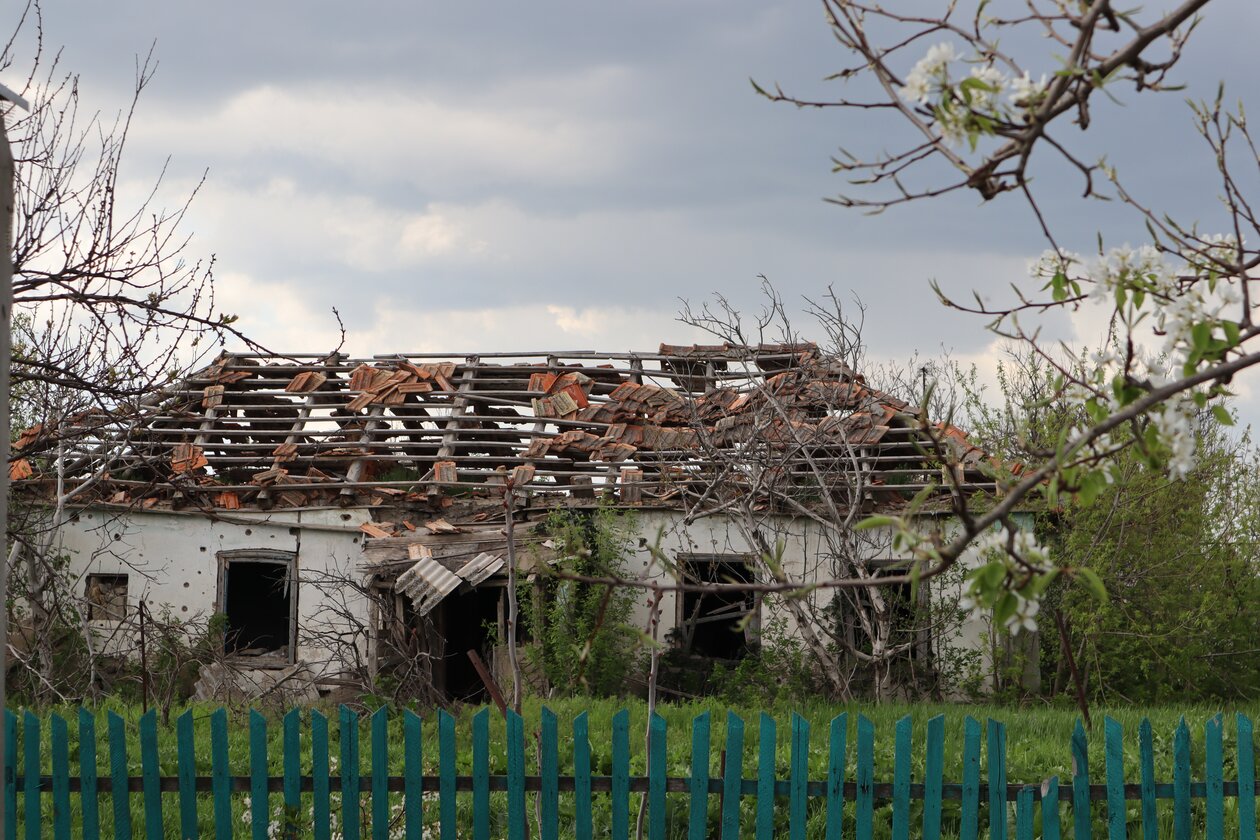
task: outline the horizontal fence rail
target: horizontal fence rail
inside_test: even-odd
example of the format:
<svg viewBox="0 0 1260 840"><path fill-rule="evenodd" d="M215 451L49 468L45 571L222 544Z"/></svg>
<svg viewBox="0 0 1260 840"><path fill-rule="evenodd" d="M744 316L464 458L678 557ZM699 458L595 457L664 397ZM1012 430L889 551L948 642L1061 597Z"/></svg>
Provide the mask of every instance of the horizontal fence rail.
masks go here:
<svg viewBox="0 0 1260 840"><path fill-rule="evenodd" d="M228 715L222 708L209 714L209 762L199 751L192 711L175 720L175 775L161 773L157 715L151 710L138 721L139 775L132 775L131 733L121 716L108 712L102 752L93 713L80 709L73 753L66 719L54 713L45 723L32 713L5 712L4 840L83 837L231 838L239 826L255 840L277 837L358 840L490 838L493 822L510 840L576 838L603 836L627 840L634 829L631 793L645 795L645 834L650 840L788 836L791 840L887 837L939 840L944 832L968 840L1090 839L1101 816L1107 840L1161 837L1158 800L1172 800L1171 837L1187 840L1194 834L1224 840L1227 810L1240 840L1257 840L1253 727L1246 715L1236 715L1236 778L1226 781L1221 715L1205 723L1201 780L1192 779L1190 729L1183 718L1172 736L1173 781L1155 781L1155 738L1148 720L1138 725L1138 782L1125 781L1124 733L1118 721L1105 719L1103 762L1090 767L1087 735L1078 721L1070 739L1072 778L1024 784L1007 781L1005 725L965 718L961 748L962 782L944 781L945 728L943 715L927 721L918 753L909 716L895 723L891 781L875 782L875 727L861 714L851 734L847 712L832 719L824 737L825 778L810 778L811 734L809 721L792 714L787 778L779 778L777 723L763 712L758 722L754 776L744 776L745 722L728 712L716 775L709 713L692 721L689 776L669 775L666 720L654 714L650 720L643 774L631 774L629 713L617 712L598 746L611 772L595 774L587 713L572 720L571 774L561 775L557 716L544 707L535 732L510 710L505 717L505 773L491 774L490 711L483 708L471 719L471 762L457 758L457 720L442 710L433 717L437 761L425 754L422 718L409 710L401 714L401 742L391 742L390 712L382 708L369 716L369 762L361 762L359 716L344 706L339 709L337 750L331 750L329 719L319 711L291 711L282 717L280 756L269 754L267 718L254 710L248 714L248 775L230 773ZM390 775L390 755L401 756L402 775ZM914 756L922 757L921 778L913 779ZM571 795L561 820L561 792ZM944 802L954 803L946 826ZM535 747L527 768L527 741ZM461 760L472 772L456 772Z"/></svg>

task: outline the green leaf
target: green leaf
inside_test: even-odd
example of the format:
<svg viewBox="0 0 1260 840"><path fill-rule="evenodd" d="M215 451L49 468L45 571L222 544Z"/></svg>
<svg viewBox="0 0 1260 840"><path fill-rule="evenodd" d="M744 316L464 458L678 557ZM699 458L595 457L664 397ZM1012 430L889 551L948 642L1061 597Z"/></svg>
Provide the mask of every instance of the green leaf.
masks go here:
<svg viewBox="0 0 1260 840"><path fill-rule="evenodd" d="M994 606L993 616L995 625L1004 626L1008 618L1014 615L1018 605L1018 600L1012 592L1007 592L998 599Z"/></svg>
<svg viewBox="0 0 1260 840"><path fill-rule="evenodd" d="M864 530L882 527L888 527L898 525L900 521L897 517L882 515L875 515L866 518L860 521L853 526L855 530Z"/></svg>
<svg viewBox="0 0 1260 840"><path fill-rule="evenodd" d="M1105 586L1101 579L1095 571L1086 567L1076 567L1073 573L1089 590L1094 597L1101 603L1107 603L1109 599Z"/></svg>
<svg viewBox="0 0 1260 840"><path fill-rule="evenodd" d="M1234 426L1234 419L1228 410L1222 405L1218 405L1213 406L1212 411L1213 415L1219 424L1226 426Z"/></svg>

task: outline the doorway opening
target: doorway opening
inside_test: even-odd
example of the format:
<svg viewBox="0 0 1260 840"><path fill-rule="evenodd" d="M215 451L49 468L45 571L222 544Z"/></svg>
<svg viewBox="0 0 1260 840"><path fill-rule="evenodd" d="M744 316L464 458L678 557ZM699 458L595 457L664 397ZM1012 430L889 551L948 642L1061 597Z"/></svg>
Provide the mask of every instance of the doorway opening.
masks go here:
<svg viewBox="0 0 1260 840"><path fill-rule="evenodd" d="M468 650L475 650L493 674L494 648L501 635L501 604L504 586L484 585L454 593L442 600L437 609L437 628L442 653L434 669L434 684L450 701L482 703L489 699L484 684L467 654Z"/></svg>
<svg viewBox="0 0 1260 840"><path fill-rule="evenodd" d="M225 616L224 651L228 655L274 659L289 662L295 661L295 635L296 595L293 584L294 555L286 552L224 552L221 556L219 611Z"/></svg>

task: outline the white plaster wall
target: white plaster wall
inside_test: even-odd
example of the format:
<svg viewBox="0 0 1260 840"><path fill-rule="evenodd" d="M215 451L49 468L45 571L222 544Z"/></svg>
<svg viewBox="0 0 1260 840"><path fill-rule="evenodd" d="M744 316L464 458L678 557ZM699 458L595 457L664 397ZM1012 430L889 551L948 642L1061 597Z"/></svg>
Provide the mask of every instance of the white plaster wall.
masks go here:
<svg viewBox="0 0 1260 840"><path fill-rule="evenodd" d="M301 629L326 625L348 606L355 620L368 623L367 602L345 588L326 585L326 571L343 571L358 578L362 537L356 526L369 517L366 510L346 509L285 510L269 513L233 512L232 522L214 521L200 514L164 511L131 511L122 513L101 509L83 509L61 530L60 551L69 558L70 581L76 593L84 593L86 573L128 574L129 619L134 619L137 602L142 598L152 615L168 610L173 618L202 624L214 613L218 582L219 551L269 549L296 553L299 636L298 657L326 671L340 670L330 660L330 651ZM98 622L98 637L110 636L113 649L126 654L138 641L133 627L121 631L111 622Z"/></svg>

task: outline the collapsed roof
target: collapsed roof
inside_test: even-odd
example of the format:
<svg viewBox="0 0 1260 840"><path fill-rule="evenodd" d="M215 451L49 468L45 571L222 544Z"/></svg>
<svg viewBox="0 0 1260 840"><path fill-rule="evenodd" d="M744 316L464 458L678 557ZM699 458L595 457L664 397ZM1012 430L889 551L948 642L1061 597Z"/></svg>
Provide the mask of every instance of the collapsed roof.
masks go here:
<svg viewBox="0 0 1260 840"><path fill-rule="evenodd" d="M50 486L58 466L69 484L96 479L80 502L224 509L408 503L432 506L465 497L498 497L508 480L537 499L573 504L608 496L621 504L679 506L720 484L719 498L735 492L818 494L820 482L837 493L859 489L865 505L897 505L940 478L947 461L965 490L995 490L985 456L955 427L925 427L907 403L867 386L863 378L809 344L661 346L656 353L567 352L397 355L358 359L341 356L228 354L134 410L87 414L23 432L17 443L10 476L33 492Z"/></svg>

